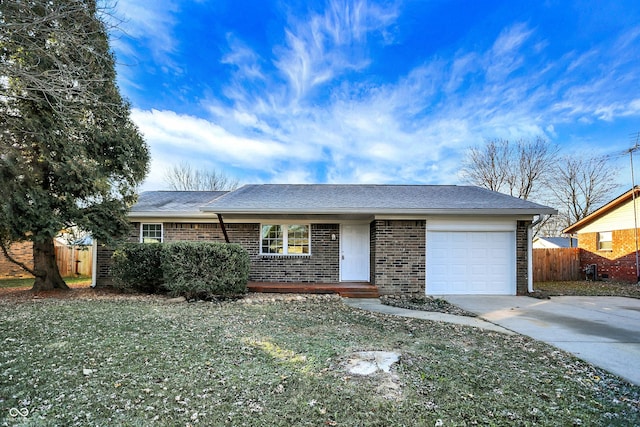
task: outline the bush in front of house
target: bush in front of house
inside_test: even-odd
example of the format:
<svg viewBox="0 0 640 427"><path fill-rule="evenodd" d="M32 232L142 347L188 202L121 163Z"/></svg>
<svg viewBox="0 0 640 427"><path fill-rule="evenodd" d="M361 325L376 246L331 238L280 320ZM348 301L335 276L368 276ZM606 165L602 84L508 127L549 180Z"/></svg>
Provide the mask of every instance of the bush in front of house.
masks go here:
<svg viewBox="0 0 640 427"><path fill-rule="evenodd" d="M163 251L163 257L162 266L164 273L166 288L175 295L183 295L189 298L208 299L214 296L230 297L246 293L249 274L250 259L246 250L237 244L231 244L211 242L175 242L165 244Z"/></svg>
<svg viewBox="0 0 640 427"><path fill-rule="evenodd" d="M127 291L131 291L149 293L158 293L165 292L164 281L162 266L162 259L163 245L159 243L149 243L145 244L135 243L125 243L115 250L112 257L113 261L111 270L113 279L114 287Z"/></svg>

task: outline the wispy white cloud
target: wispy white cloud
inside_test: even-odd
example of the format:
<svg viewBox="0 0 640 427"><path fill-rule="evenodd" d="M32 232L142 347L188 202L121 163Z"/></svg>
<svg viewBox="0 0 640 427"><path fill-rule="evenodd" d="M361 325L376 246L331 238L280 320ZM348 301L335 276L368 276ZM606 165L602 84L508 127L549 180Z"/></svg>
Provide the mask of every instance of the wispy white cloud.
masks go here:
<svg viewBox="0 0 640 427"><path fill-rule="evenodd" d="M132 109L132 118L150 145L152 156L157 165L175 164L177 158L186 159L195 164L208 164L221 170L232 168L248 171L255 170L274 175L285 169L282 165L283 162L298 162L302 163L312 161L316 155L312 149L303 145L289 146L281 142L265 138L248 137L231 133L227 130L207 120L187 115L181 115L171 111L161 111L155 110L147 111ZM152 182L157 185L166 171L158 171L153 165L147 185Z"/></svg>
<svg viewBox="0 0 640 427"><path fill-rule="evenodd" d="M549 59L546 51L554 45L526 23L516 23L495 34L495 40L483 49L461 49L452 57L432 56L392 81L373 83L366 73L377 58L369 54L368 43L373 33L390 42L393 25L400 13L398 8L374 6L366 2L329 1L324 12L311 14L305 18L291 16L283 33L283 42L269 53L259 53L236 35L228 34L221 62L234 70L222 90L225 99L210 96L203 104L211 117L203 118L166 111L134 111L134 118L151 144L154 160L150 182L158 182L158 168L189 152L190 160L233 172L246 182L300 182L455 183L463 150L490 137L523 138L545 135L552 139L557 136L557 126L564 123L614 120L620 117L640 117L640 99L624 89L631 83L640 84L637 68L639 30L620 34L613 47L596 44L584 52L574 51ZM266 71L271 65L279 74Z"/></svg>
<svg viewBox="0 0 640 427"><path fill-rule="evenodd" d="M143 86L137 82L138 71L141 66L157 68L159 73L182 73L183 71L180 65L172 59L179 46L173 30L177 22L175 15L180 10L175 0L167 0L162 2L162 7L150 7L148 3L135 0L119 0L115 3L114 18L117 22L111 34L111 46L117 54L118 61L117 68L121 84L129 88L142 90ZM149 51L149 55L140 56L139 50Z"/></svg>
<svg viewBox="0 0 640 427"><path fill-rule="evenodd" d="M151 7L145 2L133 0L118 0L116 8L117 17L122 20L120 28L128 37L147 44L151 51L154 59L162 63L167 60L167 56L176 50L177 44L173 32L173 28L176 23L175 13L179 10L177 3L173 0L164 0L161 7ZM124 46L117 41L122 39L116 38L117 48L132 54L130 47Z"/></svg>
<svg viewBox="0 0 640 427"><path fill-rule="evenodd" d="M372 33L381 33L388 41L389 25L397 19L398 10L392 6L384 8L376 4L371 4L363 0L350 1L340 0L331 0L323 13L312 15L303 19L293 15L289 16L289 26L286 30L286 44L276 49L275 65L286 78L294 101L301 98L314 87L328 81L345 72L352 70L361 70L369 65L371 59L366 54L367 36Z"/></svg>
<svg viewBox="0 0 640 427"><path fill-rule="evenodd" d="M228 52L222 57L221 62L236 67L237 71L236 75L249 79L264 79L265 77L261 69L260 62L260 56L252 49L232 34L227 34Z"/></svg>

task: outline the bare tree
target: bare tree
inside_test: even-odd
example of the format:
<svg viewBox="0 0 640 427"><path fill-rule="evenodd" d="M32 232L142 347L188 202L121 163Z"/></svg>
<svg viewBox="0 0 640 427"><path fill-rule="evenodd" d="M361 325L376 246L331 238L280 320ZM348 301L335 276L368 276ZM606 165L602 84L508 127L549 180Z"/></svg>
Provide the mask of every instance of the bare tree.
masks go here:
<svg viewBox="0 0 640 427"><path fill-rule="evenodd" d="M168 169L165 175L165 182L169 185L172 190L181 191L211 191L234 190L239 186L239 181L213 169L209 170L203 169L193 169L187 162L183 162Z"/></svg>
<svg viewBox="0 0 640 427"><path fill-rule="evenodd" d="M565 222L564 227L568 226L592 213L611 197L611 193L617 186L616 179L618 171L609 165L609 159L600 157L580 157L566 156L560 161L556 173L549 179L548 186L556 206L561 206L560 213Z"/></svg>
<svg viewBox="0 0 640 427"><path fill-rule="evenodd" d="M545 176L553 169L558 148L550 145L547 140L541 137L537 137L533 140L519 140L514 143L508 140L498 139L488 140L484 146L470 148L464 161L461 173L464 180L472 184L492 190L509 194L522 199L528 199L543 189Z"/></svg>

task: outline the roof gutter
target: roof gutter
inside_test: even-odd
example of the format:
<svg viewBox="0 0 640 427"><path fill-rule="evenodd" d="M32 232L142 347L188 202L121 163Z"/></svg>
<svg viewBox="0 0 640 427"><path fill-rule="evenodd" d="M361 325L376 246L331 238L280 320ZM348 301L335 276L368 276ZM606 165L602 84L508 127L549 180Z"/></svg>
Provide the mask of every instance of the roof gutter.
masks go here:
<svg viewBox="0 0 640 427"><path fill-rule="evenodd" d="M535 226L542 222L547 215L539 214L537 219L532 222L527 228L527 250L528 254L527 259L528 264L527 267L527 277L528 293L534 293L533 284L533 258L532 235L532 231Z"/></svg>
<svg viewBox="0 0 640 427"><path fill-rule="evenodd" d="M131 211L128 213L128 217L133 219L158 217L169 218L209 218L208 214L202 211L198 210L199 211Z"/></svg>
<svg viewBox="0 0 640 427"><path fill-rule="evenodd" d="M236 214L245 215L271 215L275 214L298 215L324 215L347 214L391 215L395 214L428 215L476 215L480 214L485 215L532 215L553 214L558 212L554 209L542 209L495 208L487 209L480 208L458 209L386 209L364 208L334 209L254 209L227 209L223 210L212 208L202 207L201 212L214 212L218 214L232 215Z"/></svg>

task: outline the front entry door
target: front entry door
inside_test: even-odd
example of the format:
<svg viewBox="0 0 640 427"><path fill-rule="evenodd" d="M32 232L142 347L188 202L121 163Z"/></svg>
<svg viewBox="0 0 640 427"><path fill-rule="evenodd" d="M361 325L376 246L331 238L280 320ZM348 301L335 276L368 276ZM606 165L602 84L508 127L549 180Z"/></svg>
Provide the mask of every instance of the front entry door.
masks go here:
<svg viewBox="0 0 640 427"><path fill-rule="evenodd" d="M340 281L369 281L370 247L370 228L369 224L341 224L340 253Z"/></svg>

